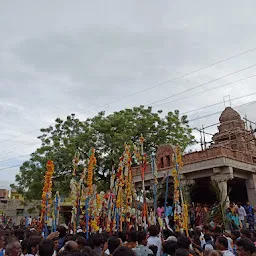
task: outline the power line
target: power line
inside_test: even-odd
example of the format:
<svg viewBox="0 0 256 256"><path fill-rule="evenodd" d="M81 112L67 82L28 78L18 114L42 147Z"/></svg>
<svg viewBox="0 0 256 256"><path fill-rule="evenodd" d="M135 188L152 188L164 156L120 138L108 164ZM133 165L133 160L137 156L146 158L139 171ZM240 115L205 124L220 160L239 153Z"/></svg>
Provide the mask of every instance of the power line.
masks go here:
<svg viewBox="0 0 256 256"><path fill-rule="evenodd" d="M254 74L254 75L246 77L247 78L243 78L235 81L229 82L228 83L217 86L204 90L200 92L195 93L188 95L185 96L177 99L175 99L171 101L162 103L155 106L153 107L155 108L166 104L175 102L190 97L204 93L210 91L223 87L229 85L239 82L255 77L256 77L256 74Z"/></svg>
<svg viewBox="0 0 256 256"><path fill-rule="evenodd" d="M175 77L163 82L152 86L142 90L126 95L120 98L102 105L97 106L91 110L90 111L98 109L112 104L122 100L126 98L134 96L134 95L142 93L155 88L171 82L185 77L211 67L224 62L240 56L256 50L256 47L250 49L231 56L215 62L200 68L183 74L179 76ZM3 143L23 136L27 134L31 133L35 131L38 131L39 127L38 129L34 129L30 131L14 137L12 137L8 139L0 141L0 143Z"/></svg>
<svg viewBox="0 0 256 256"><path fill-rule="evenodd" d="M10 169L22 166L20 165L15 165L13 166L0 168L0 172L2 170Z"/></svg>
<svg viewBox="0 0 256 256"><path fill-rule="evenodd" d="M199 88L203 86L214 82L222 79L227 77L238 73L253 67L256 66L256 64L252 64L254 65L251 65L242 69L237 70L233 72L220 77L216 78L212 80L198 85L182 91L178 93L170 95L170 96L162 98L162 99L152 102L151 103L146 105L147 106L149 106L162 101L168 99L172 97L177 96L192 90Z"/></svg>
<svg viewBox="0 0 256 256"><path fill-rule="evenodd" d="M136 92L126 95L115 100L114 100L102 105L100 105L92 109L92 110L96 110L100 108L108 106L117 102L133 96L150 90L161 86L163 85L174 81L185 77L211 67L224 62L232 59L245 54L253 51L256 50L256 47L243 52L242 52L226 58L215 62L213 63L200 68L186 73L179 76L175 77L163 82L157 84L152 86L145 89L140 90Z"/></svg>
<svg viewBox="0 0 256 256"><path fill-rule="evenodd" d="M24 147L14 149L10 151L4 151L0 152L1 153L0 156L1 156L14 152L22 149L27 148L34 146L38 144L38 142L30 144L29 143L26 147L22 146Z"/></svg>
<svg viewBox="0 0 256 256"><path fill-rule="evenodd" d="M7 159L0 161L0 163L7 162L13 160L14 160L25 157L32 155L30 154L25 154L27 155L22 155L20 156Z"/></svg>
<svg viewBox="0 0 256 256"><path fill-rule="evenodd" d="M180 114L182 115L194 112L205 109L211 107L223 104L223 101L216 103L202 107L195 109L189 111L183 112ZM229 99L232 101L240 99L251 96L256 94L256 92L255 92L245 95L238 97Z"/></svg>
<svg viewBox="0 0 256 256"><path fill-rule="evenodd" d="M224 111L219 111L214 113L213 113L203 116L189 120L187 121L191 122L201 119L209 117L217 114L220 114ZM251 101L243 104L238 105L232 108L236 108L240 107L245 106L256 103L256 100L253 100L255 101Z"/></svg>

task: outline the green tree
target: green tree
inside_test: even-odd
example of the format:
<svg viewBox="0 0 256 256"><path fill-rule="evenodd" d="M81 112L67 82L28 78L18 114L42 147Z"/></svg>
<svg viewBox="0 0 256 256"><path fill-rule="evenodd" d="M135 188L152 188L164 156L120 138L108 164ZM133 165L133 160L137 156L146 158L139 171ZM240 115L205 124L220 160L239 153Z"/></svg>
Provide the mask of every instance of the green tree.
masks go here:
<svg viewBox="0 0 256 256"><path fill-rule="evenodd" d="M76 118L74 114L68 116L65 122L57 117L54 128L51 126L41 130L42 134L39 138L43 144L31 156L30 160L25 162L20 168L20 172L16 177L16 188L28 198L40 198L43 184L43 176L45 172L45 167L48 159L53 160L55 164L54 189L59 191L62 195L68 195L69 191L69 183L71 178L72 160L76 150L87 153L92 146L96 149L97 157L97 167L95 173L95 181L100 189L104 190L108 188L109 172L114 162L117 166L119 158L123 152L125 143L132 144L138 142L142 133L145 139L144 150L149 154L157 149L158 145L169 143L174 145L179 144L183 150L189 145L193 144L194 138L186 116L180 116L179 111L169 112L164 116L161 111L153 112L151 107L140 106L115 112L107 116L103 111L94 117L83 122Z"/></svg>

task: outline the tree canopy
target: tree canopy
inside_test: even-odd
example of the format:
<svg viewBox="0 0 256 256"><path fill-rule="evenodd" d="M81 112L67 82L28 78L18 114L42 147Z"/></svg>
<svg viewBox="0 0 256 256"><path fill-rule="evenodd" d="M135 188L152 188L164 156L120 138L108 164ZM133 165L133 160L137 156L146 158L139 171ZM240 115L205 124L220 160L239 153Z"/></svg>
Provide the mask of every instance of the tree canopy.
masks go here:
<svg viewBox="0 0 256 256"><path fill-rule="evenodd" d="M118 160L124 150L124 143L131 144L137 143L142 133L145 139L144 150L149 154L157 149L158 145L169 143L174 145L179 144L183 150L188 146L194 143L194 138L186 116L180 116L179 111L169 112L164 116L161 111L153 112L151 107L141 106L123 110L107 115L103 111L99 113L94 117L81 122L74 114L67 116L66 120L56 119L54 126L40 129L42 134L37 138L41 140L41 145L20 168L20 172L16 176L16 184L11 186L14 187L28 199L40 199L43 183L47 160L54 160L55 172L53 179L53 189L59 191L61 195L68 196L72 169L72 159L78 150L86 159L86 153L94 146L97 158L97 167L95 173L95 181L100 189L107 189L109 182L109 171L112 167L113 163L118 164Z"/></svg>

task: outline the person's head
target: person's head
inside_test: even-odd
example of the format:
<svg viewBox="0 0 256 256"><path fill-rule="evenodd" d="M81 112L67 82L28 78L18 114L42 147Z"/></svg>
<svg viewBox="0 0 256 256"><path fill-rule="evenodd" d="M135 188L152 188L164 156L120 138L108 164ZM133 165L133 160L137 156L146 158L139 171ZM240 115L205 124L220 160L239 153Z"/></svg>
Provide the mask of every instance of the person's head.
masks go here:
<svg viewBox="0 0 256 256"><path fill-rule="evenodd" d="M114 254L113 253L120 245L120 241L117 237L113 236L109 238L108 243L108 247L110 254Z"/></svg>
<svg viewBox="0 0 256 256"><path fill-rule="evenodd" d="M150 235L150 236L154 237L158 236L159 232L159 228L155 225L151 225L150 227L149 225L148 231Z"/></svg>
<svg viewBox="0 0 256 256"><path fill-rule="evenodd" d="M71 241L66 242L64 248L65 251L70 252L78 250L78 245L75 241L69 240Z"/></svg>
<svg viewBox="0 0 256 256"><path fill-rule="evenodd" d="M251 255L256 252L256 248L254 244L250 239L246 238L241 238L241 239L237 241L237 250L239 255L243 255L243 256L247 255Z"/></svg>
<svg viewBox="0 0 256 256"><path fill-rule="evenodd" d="M189 256L189 251L186 249L180 248L176 250L175 256Z"/></svg>
<svg viewBox="0 0 256 256"><path fill-rule="evenodd" d="M122 240L123 244L126 240L126 233L122 232L118 232L118 237Z"/></svg>
<svg viewBox="0 0 256 256"><path fill-rule="evenodd" d="M103 236L101 234L97 233L98 234L94 234L92 237L92 242L94 247L100 247L103 243Z"/></svg>
<svg viewBox="0 0 256 256"><path fill-rule="evenodd" d="M39 243L41 242L42 238L39 236L31 236L29 239L28 254L31 254L36 255L38 251L39 247Z"/></svg>
<svg viewBox="0 0 256 256"><path fill-rule="evenodd" d="M144 231L142 231L138 233L138 244L140 245L144 245L144 247L147 243L147 233Z"/></svg>
<svg viewBox="0 0 256 256"><path fill-rule="evenodd" d="M204 237L205 241L208 242L206 241L211 241L211 236L209 234L205 234Z"/></svg>
<svg viewBox="0 0 256 256"><path fill-rule="evenodd" d="M89 246L85 246L82 250L82 252L87 254L89 256L95 256L95 254L91 247Z"/></svg>
<svg viewBox="0 0 256 256"><path fill-rule="evenodd" d="M175 255L175 252L177 248L177 242L173 241L167 241L163 243L163 251L164 253L172 256Z"/></svg>
<svg viewBox="0 0 256 256"><path fill-rule="evenodd" d="M48 239L44 239L40 242L39 247L39 256L48 256L53 255L54 251L54 241Z"/></svg>
<svg viewBox="0 0 256 256"><path fill-rule="evenodd" d="M26 239L21 242L22 250L22 254L25 255L27 254L29 245L29 241L30 240Z"/></svg>
<svg viewBox="0 0 256 256"><path fill-rule="evenodd" d="M14 231L14 235L17 239L18 240L24 240L25 232L21 229L17 229Z"/></svg>
<svg viewBox="0 0 256 256"><path fill-rule="evenodd" d="M113 252L113 256L135 256L135 254L133 250L129 248L124 246L121 246L118 248Z"/></svg>
<svg viewBox="0 0 256 256"><path fill-rule="evenodd" d="M245 229L242 229L240 232L241 238L246 238L250 239L251 238L251 234L249 230Z"/></svg>
<svg viewBox="0 0 256 256"><path fill-rule="evenodd" d="M54 244L54 250L57 251L58 249L59 243L59 239L58 238L54 238L53 240Z"/></svg>
<svg viewBox="0 0 256 256"><path fill-rule="evenodd" d="M163 239L165 240L169 237L174 235L174 234L171 230L167 229L165 229L162 231L163 235Z"/></svg>
<svg viewBox="0 0 256 256"><path fill-rule="evenodd" d="M188 237L184 236L180 236L179 238L178 236L177 243L177 248L182 249L190 250L189 249L191 243Z"/></svg>
<svg viewBox="0 0 256 256"><path fill-rule="evenodd" d="M231 231L231 237L233 241L236 241L240 236L240 232L238 230L235 230Z"/></svg>
<svg viewBox="0 0 256 256"><path fill-rule="evenodd" d="M250 202L246 202L246 206L249 207L250 206Z"/></svg>
<svg viewBox="0 0 256 256"><path fill-rule="evenodd" d="M241 202L238 202L237 205L239 207L241 207Z"/></svg>
<svg viewBox="0 0 256 256"><path fill-rule="evenodd" d="M64 239L64 244L65 244L70 241L75 241L75 236L71 234L67 235L66 235Z"/></svg>
<svg viewBox="0 0 256 256"><path fill-rule="evenodd" d="M158 247L154 245L150 245L149 248L153 253L154 256L156 256L158 251Z"/></svg>
<svg viewBox="0 0 256 256"><path fill-rule="evenodd" d="M130 238L131 242L137 242L138 241L137 232L134 230L130 232Z"/></svg>
<svg viewBox="0 0 256 256"><path fill-rule="evenodd" d="M78 236L76 240L76 242L78 245L78 250L83 250L81 249L87 245L86 239L84 237L80 236Z"/></svg>
<svg viewBox="0 0 256 256"><path fill-rule="evenodd" d="M22 248L20 242L16 240L17 241L13 241L7 244L6 247L6 255L11 256L20 256L22 252Z"/></svg>
<svg viewBox="0 0 256 256"><path fill-rule="evenodd" d="M58 233L59 231L59 236L60 238L65 237L67 233L67 229L63 226L59 226L57 229Z"/></svg>
<svg viewBox="0 0 256 256"><path fill-rule="evenodd" d="M227 250L228 250L228 241L226 237L222 236L221 236L217 238L216 243L216 247L217 249L222 251Z"/></svg>

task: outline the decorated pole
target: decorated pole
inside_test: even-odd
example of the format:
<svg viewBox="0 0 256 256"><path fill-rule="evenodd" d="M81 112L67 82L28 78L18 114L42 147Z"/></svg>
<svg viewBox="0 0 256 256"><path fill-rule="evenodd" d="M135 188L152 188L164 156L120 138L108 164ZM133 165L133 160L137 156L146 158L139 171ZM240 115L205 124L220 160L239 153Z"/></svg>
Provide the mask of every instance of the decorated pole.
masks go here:
<svg viewBox="0 0 256 256"><path fill-rule="evenodd" d="M53 161L48 160L46 167L48 169L47 170L45 174L45 178L43 190L42 195L42 203L41 207L42 207L41 213L40 224L41 230L43 227L44 231L44 237L47 237L48 235L48 221L51 214L50 207L51 209L52 199L52 176L54 172L54 166Z"/></svg>
<svg viewBox="0 0 256 256"><path fill-rule="evenodd" d="M56 232L57 227L59 224L59 217L60 203L60 199L59 192L57 191L55 196L54 203L54 212L53 216L54 214L53 219L53 231Z"/></svg>
<svg viewBox="0 0 256 256"><path fill-rule="evenodd" d="M146 164L146 155L144 155L144 138L142 134L140 138L141 154L141 170L142 184L143 202L143 219L144 229L146 229L147 225L147 208L146 197L145 182L145 178Z"/></svg>
<svg viewBox="0 0 256 256"><path fill-rule="evenodd" d="M153 188L154 198L154 221L156 225L157 208L157 193L158 177L157 169L156 167L155 156L153 153L151 156L151 160L152 172L154 180L153 182L154 182L153 186L154 190Z"/></svg>
<svg viewBox="0 0 256 256"><path fill-rule="evenodd" d="M97 163L95 155L95 149L91 149L91 150L89 153L89 159L87 171L87 178L86 182L87 188L87 195L85 203L86 221L86 236L88 239L89 235L89 228L90 228L89 224L90 220L89 213L89 206L91 197L93 193L93 172L95 167Z"/></svg>

